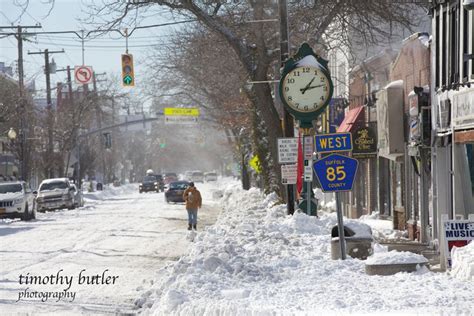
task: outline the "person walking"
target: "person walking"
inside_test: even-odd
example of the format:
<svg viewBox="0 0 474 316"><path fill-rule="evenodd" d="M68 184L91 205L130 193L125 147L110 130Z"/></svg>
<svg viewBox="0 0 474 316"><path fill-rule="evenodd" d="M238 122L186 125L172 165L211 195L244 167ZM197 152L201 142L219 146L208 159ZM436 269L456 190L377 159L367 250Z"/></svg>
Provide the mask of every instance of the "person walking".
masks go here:
<svg viewBox="0 0 474 316"><path fill-rule="evenodd" d="M192 229L197 230L197 216L198 208L202 208L202 200L200 192L198 191L193 182L189 182L189 187L185 190L183 194L183 198L186 204L186 209L188 213L188 230Z"/></svg>

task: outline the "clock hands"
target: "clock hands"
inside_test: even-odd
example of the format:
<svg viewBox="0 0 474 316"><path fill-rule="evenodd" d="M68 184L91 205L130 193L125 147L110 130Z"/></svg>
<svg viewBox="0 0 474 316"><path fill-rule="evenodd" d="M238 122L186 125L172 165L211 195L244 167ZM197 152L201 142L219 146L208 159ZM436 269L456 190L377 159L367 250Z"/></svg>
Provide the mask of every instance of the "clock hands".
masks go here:
<svg viewBox="0 0 474 316"><path fill-rule="evenodd" d="M319 87L321 87L326 86L322 84L320 85L319 85L307 87L305 91L308 90Z"/></svg>
<svg viewBox="0 0 474 316"><path fill-rule="evenodd" d="M313 78L305 87L300 89L300 90L303 95L306 91L307 90L308 90L312 82L314 81L315 77L313 77Z"/></svg>

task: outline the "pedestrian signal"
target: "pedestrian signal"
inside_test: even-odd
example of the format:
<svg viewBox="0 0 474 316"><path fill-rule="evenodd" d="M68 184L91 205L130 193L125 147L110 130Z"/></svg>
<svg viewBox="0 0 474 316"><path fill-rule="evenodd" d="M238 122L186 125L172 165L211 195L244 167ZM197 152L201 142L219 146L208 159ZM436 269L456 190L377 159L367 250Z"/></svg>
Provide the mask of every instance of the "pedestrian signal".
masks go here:
<svg viewBox="0 0 474 316"><path fill-rule="evenodd" d="M123 54L121 55L122 67L122 85L125 87L135 86L134 77L133 56L134 55L128 54Z"/></svg>

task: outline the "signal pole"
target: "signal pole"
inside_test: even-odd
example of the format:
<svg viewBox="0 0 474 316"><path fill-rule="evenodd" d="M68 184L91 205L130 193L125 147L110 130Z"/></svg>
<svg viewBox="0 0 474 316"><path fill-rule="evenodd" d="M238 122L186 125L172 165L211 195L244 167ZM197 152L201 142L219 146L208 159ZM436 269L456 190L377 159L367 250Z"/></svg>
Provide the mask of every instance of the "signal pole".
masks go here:
<svg viewBox="0 0 474 316"><path fill-rule="evenodd" d="M48 125L48 147L47 154L48 152L47 167L47 174L49 178L54 177L53 170L52 166L54 162L53 155L54 151L53 144L53 121L54 123L52 104L51 96L50 75L49 58L49 54L60 53L64 53L64 49L61 51L50 51L46 49L42 52L28 52L29 55L38 54L44 54L45 58L45 68L47 100Z"/></svg>
<svg viewBox="0 0 474 316"><path fill-rule="evenodd" d="M27 132L25 128L25 123L26 105L24 91L24 77L23 54L23 45L24 29L35 28L41 28L41 25L27 26L17 25L19 26L0 26L0 29L16 29L16 33L7 33L6 36L13 36L17 39L18 47L18 75L19 91L20 101L17 110L20 120L19 132L20 142L20 175L22 179L26 181L29 177L29 173L27 171L26 143L27 137Z"/></svg>
<svg viewBox="0 0 474 316"><path fill-rule="evenodd" d="M280 66L288 59L289 55L288 23L287 4L287 0L279 0L280 31ZM283 121L284 129L283 133L285 137L294 137L294 127L293 118L286 109L287 108L283 107ZM287 185L287 214L293 215L295 210L295 185Z"/></svg>

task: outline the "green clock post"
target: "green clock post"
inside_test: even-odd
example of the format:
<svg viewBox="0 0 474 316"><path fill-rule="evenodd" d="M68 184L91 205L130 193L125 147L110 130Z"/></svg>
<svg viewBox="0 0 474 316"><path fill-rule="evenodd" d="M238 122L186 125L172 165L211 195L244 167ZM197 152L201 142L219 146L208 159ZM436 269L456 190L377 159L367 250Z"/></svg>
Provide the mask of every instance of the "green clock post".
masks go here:
<svg viewBox="0 0 474 316"><path fill-rule="evenodd" d="M328 68L328 61L317 55L307 43L303 43L296 54L285 62L285 64L279 85L280 98L288 112L294 116L295 120L299 121L299 126L302 130L304 136L310 136L310 132L313 127L313 122L325 109L328 105L332 97L333 91L333 85ZM317 215L316 210L317 206L314 201L314 195L312 189L312 169L310 176L305 177L301 201L298 206L303 211L310 215ZM305 166L312 166L312 158L305 157ZM310 145L303 142L304 147Z"/></svg>

